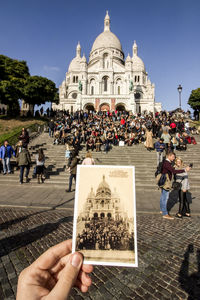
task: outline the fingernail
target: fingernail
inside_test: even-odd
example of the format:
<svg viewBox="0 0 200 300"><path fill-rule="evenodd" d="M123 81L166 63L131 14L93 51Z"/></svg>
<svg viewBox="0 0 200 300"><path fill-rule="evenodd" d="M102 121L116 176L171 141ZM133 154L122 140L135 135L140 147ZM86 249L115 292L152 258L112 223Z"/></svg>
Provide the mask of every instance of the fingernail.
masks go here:
<svg viewBox="0 0 200 300"><path fill-rule="evenodd" d="M77 267L75 268L79 267L80 263L81 263L81 259L80 255L76 254L74 254L72 258L71 264L75 267Z"/></svg>

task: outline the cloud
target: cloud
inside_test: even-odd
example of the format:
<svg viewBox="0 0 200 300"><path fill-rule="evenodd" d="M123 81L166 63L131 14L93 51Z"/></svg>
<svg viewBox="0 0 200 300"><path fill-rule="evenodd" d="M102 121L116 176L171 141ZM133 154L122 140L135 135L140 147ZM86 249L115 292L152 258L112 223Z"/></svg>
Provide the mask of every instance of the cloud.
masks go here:
<svg viewBox="0 0 200 300"><path fill-rule="evenodd" d="M61 69L55 66L48 66L46 65L43 67L44 71L49 72L59 72L60 70Z"/></svg>

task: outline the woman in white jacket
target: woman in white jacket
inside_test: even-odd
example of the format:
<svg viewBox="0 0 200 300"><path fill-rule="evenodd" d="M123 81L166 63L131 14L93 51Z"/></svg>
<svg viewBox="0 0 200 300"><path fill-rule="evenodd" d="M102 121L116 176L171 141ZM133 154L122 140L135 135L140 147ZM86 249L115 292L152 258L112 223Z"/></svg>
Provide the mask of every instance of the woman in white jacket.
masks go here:
<svg viewBox="0 0 200 300"><path fill-rule="evenodd" d="M182 218L182 216L188 217L192 216L190 214L190 209L189 204L186 193L190 188L188 178L188 174L185 170L185 172L177 174L176 175L176 182L179 182L181 185L179 192L179 209L177 214L176 215L177 218ZM175 161L175 168L178 169L183 169L184 167L184 165L182 159L179 157L177 157Z"/></svg>

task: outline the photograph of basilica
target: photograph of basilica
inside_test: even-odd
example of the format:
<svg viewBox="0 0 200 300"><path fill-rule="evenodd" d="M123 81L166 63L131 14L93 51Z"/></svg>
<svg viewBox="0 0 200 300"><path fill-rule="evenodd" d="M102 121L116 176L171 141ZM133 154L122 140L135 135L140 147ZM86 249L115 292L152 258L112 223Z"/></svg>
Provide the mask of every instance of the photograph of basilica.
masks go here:
<svg viewBox="0 0 200 300"><path fill-rule="evenodd" d="M88 263L112 265L129 265L136 266L136 232L134 178L134 167L98 166L78 166L77 185L78 191L75 198L75 213L73 239L73 243L74 251L79 251L83 254L85 259Z"/></svg>
<svg viewBox="0 0 200 300"><path fill-rule="evenodd" d="M77 110L92 111L129 111L133 113L153 112L162 111L161 103L155 103L155 85L151 83L143 61L138 55L138 47L135 40L132 49L132 53L125 58L121 43L117 36L110 30L110 18L107 11L104 21L104 31L98 35L93 44L90 52L88 62L85 56L81 54L81 46L79 42L76 48L76 55L72 60L70 64L64 80L59 88L59 104L52 106L53 110L69 110L71 113Z"/></svg>

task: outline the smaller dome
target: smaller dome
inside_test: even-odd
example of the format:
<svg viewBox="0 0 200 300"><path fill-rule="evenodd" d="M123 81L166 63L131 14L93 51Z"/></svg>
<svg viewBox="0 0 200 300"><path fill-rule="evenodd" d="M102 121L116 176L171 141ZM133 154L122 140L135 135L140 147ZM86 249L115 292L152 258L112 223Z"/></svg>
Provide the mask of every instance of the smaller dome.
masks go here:
<svg viewBox="0 0 200 300"><path fill-rule="evenodd" d="M84 54L81 60L81 62L87 63L87 61L85 55L86 54Z"/></svg>
<svg viewBox="0 0 200 300"><path fill-rule="evenodd" d="M132 59L133 65L133 71L145 71L145 67L143 62L141 58L140 59L137 55L133 55Z"/></svg>
<svg viewBox="0 0 200 300"><path fill-rule="evenodd" d="M132 62L130 55L128 54L127 58L126 59L126 63L131 62Z"/></svg>
<svg viewBox="0 0 200 300"><path fill-rule="evenodd" d="M76 57L73 59L72 60L69 66L68 71L68 72L73 71L80 71L81 67L80 64L82 59L80 58L82 57Z"/></svg>

